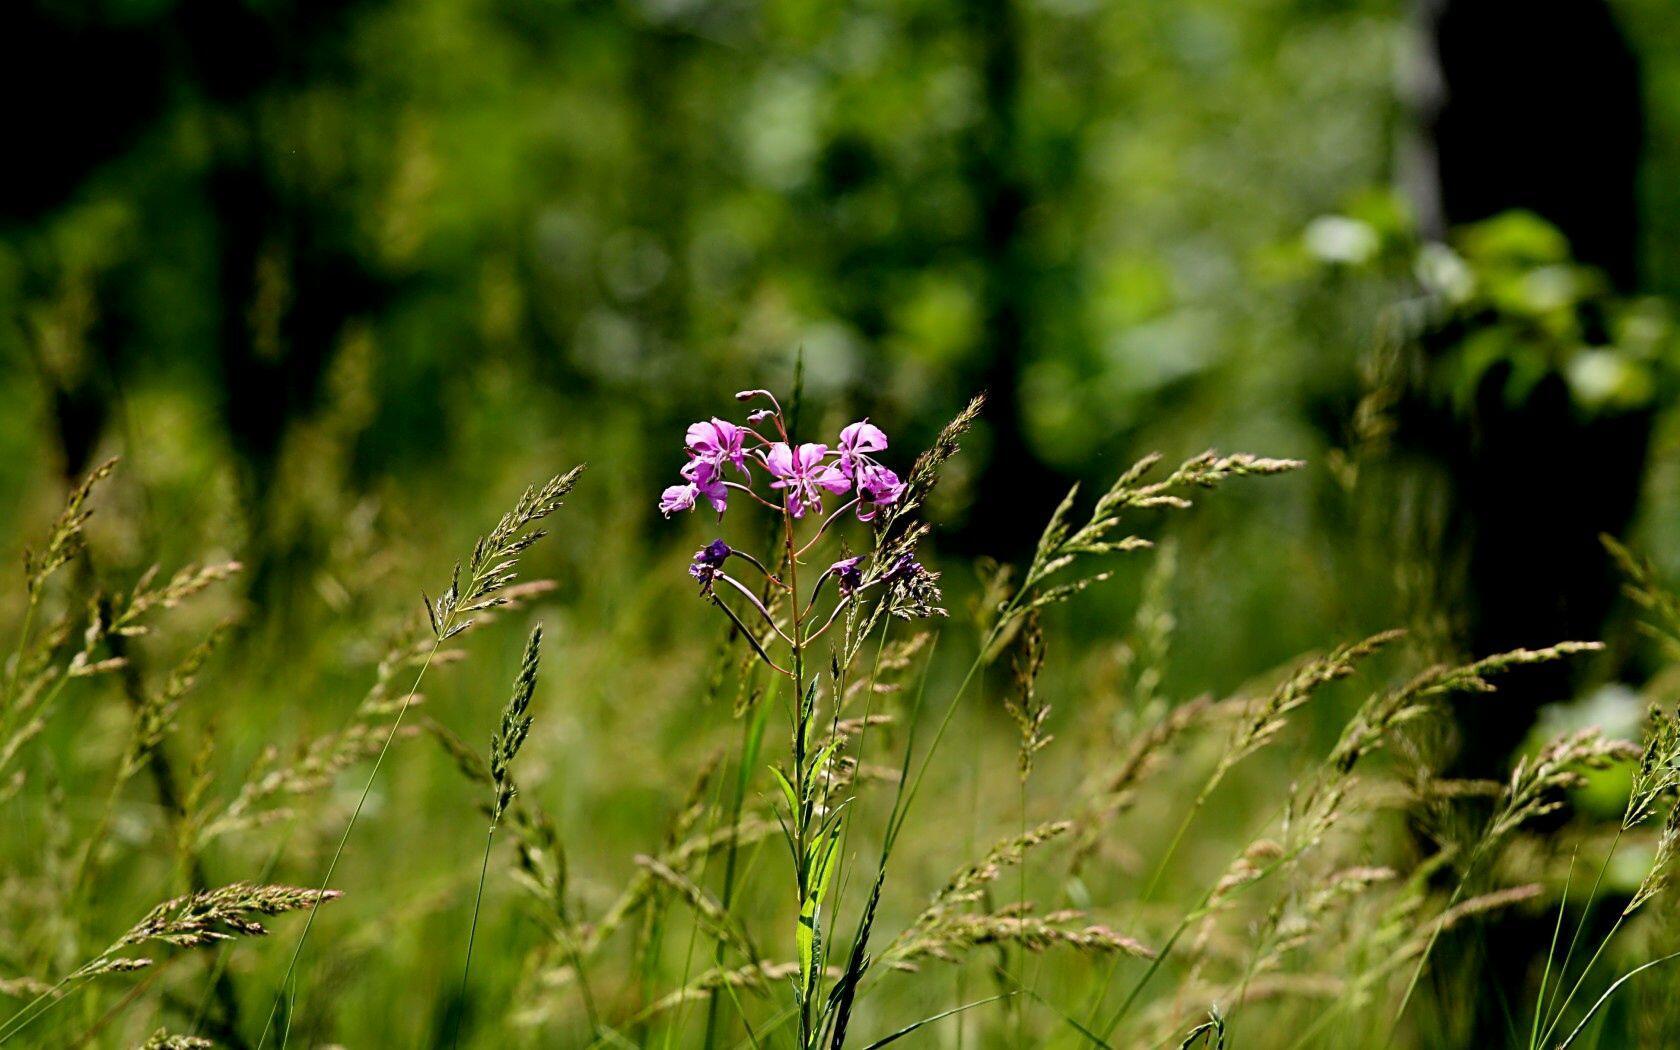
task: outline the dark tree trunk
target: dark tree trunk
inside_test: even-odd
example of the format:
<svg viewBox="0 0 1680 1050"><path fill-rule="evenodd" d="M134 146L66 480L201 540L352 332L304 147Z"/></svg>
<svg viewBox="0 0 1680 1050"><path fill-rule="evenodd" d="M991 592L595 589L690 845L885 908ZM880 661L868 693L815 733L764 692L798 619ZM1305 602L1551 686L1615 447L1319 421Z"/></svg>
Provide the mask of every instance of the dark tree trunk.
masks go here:
<svg viewBox="0 0 1680 1050"><path fill-rule="evenodd" d="M1565 233L1578 260L1601 269L1624 292L1637 281L1636 173L1643 133L1638 70L1604 0L1422 0L1416 134L1405 160L1404 181L1428 236L1511 209L1531 210ZM1439 531L1434 555L1442 573L1460 579L1442 603L1454 647L1474 655L1601 636L1615 593L1615 577L1597 537L1624 533L1635 509L1651 430L1647 411L1588 417L1571 404L1565 381L1554 374L1517 404L1507 400L1502 368L1485 376L1468 411L1455 414L1415 398L1400 411L1399 450L1430 465ZM1525 1021L1531 1005L1525 963L1542 958L1550 926L1507 916L1441 951L1440 959L1459 957L1479 980L1465 985L1444 961L1436 972L1438 993L1457 1015L1472 1001L1472 1045L1503 1045L1508 1035L1501 999ZM1580 667L1554 663L1507 677L1497 697L1473 697L1457 710L1462 743L1451 773L1502 778L1541 705L1569 698ZM1462 328L1430 337L1438 350L1472 333Z"/></svg>
<svg viewBox="0 0 1680 1050"><path fill-rule="evenodd" d="M1637 265L1636 177L1644 131L1638 69L1605 0L1420 0L1423 54L1416 85L1419 136L1409 189L1429 234L1516 208L1532 210L1565 232L1578 259L1602 269L1624 290L1635 284Z"/></svg>
<svg viewBox="0 0 1680 1050"><path fill-rule="evenodd" d="M297 149L279 137L298 128L275 124L273 100L305 85L349 75L352 68L341 52L345 20L374 0L293 0L271 5L185 0L136 17L118 17L95 6L21 0L0 7L0 84L18 98L41 93L42 104L21 107L10 137L31 162L0 167L0 231L26 230L76 196L88 178L144 140L187 99L215 113L220 131L202 186L215 214L214 246L217 319L215 337L226 429L243 463L256 549L247 552L252 591L264 595L290 554L262 543L276 461L288 425L314 403L323 369L347 321L389 297L390 283L362 263L347 215L334 213L335 194L296 191L284 166ZM105 427L119 412L124 372L142 352L131 345L131 311L149 306L97 295L104 286L96 282L90 307L95 323L84 333L86 368L47 374L68 475L83 473ZM126 275L102 277L115 289Z"/></svg>
<svg viewBox="0 0 1680 1050"><path fill-rule="evenodd" d="M1601 269L1624 289L1633 286L1637 268L1636 179L1642 123L1637 70L1604 0L1555 0L1538 6L1518 0L1424 0L1424 60L1418 85L1418 126L1406 181L1428 234L1513 209L1531 209L1566 234L1578 259ZM1623 533L1634 510L1650 430L1644 412L1590 419L1573 409L1561 379L1548 380L1517 405L1503 398L1504 376L1494 369L1466 415L1415 408L1401 441L1444 467L1451 487L1444 537L1449 562L1462 557L1468 583L1453 612L1465 648L1476 653L1599 635L1615 589L1598 535ZM1463 772L1495 773L1527 730L1535 704L1564 698L1568 668L1532 672L1493 709L1485 703L1466 711Z"/></svg>
<svg viewBox="0 0 1680 1050"><path fill-rule="evenodd" d="M977 0L969 8L984 95L986 119L976 123L966 158L967 178L976 199L979 225L973 249L984 270L981 298L983 318L978 385L988 392L985 421L992 442L972 516L958 542L962 546L1009 558L1028 548L1038 535L1044 519L1066 492L1067 480L1041 460L1027 438L1020 380L1030 352L1030 307L1036 269L1027 242L1032 189L1020 167L1018 115L1021 94L1023 31L1014 0Z"/></svg>

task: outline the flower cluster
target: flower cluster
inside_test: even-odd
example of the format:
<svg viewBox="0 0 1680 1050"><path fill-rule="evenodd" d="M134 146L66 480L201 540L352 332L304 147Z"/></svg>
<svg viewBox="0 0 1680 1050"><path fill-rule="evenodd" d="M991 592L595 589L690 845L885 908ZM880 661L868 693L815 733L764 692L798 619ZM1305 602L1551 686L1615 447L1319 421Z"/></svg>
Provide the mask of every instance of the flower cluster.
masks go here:
<svg viewBox="0 0 1680 1050"><path fill-rule="evenodd" d="M760 658L780 673L797 680L803 652L838 623L847 649L886 617L915 618L943 614L937 574L926 570L913 556L915 533L886 541L882 529L872 556L846 554L828 565L802 594L798 570L831 526L851 511L858 521L873 522L881 510L905 500L906 484L875 457L889 445L887 434L866 419L845 426L834 446L793 441L780 406L767 390L738 393L737 400L769 402L738 423L715 417L687 428L682 483L665 489L658 504L666 516L695 508L704 499L721 517L733 495L760 505L784 519L783 549L764 561L717 538L695 552L687 569L702 594L731 618ZM821 518L813 533L798 537L797 523L806 518ZM793 655L791 671L773 655L784 648ZM728 571L738 568L754 570L751 584ZM872 611L860 613L860 607L871 601ZM832 511L824 502L836 496Z"/></svg>
<svg viewBox="0 0 1680 1050"><path fill-rule="evenodd" d="M889 447L886 434L866 419L844 427L834 448L822 443L793 443L788 436L780 407L767 390L738 393L737 400L768 399L774 407L751 412L745 426L715 417L689 426L685 442L688 461L680 472L684 482L664 489L658 506L665 515L694 508L702 498L720 515L726 510L731 492L739 492L798 518L825 512L824 497L853 494L835 513L852 509L860 521L871 521L881 508L898 501L905 487L898 475L871 455ZM774 498L768 500L754 489L755 480L766 480ZM767 421L775 426L771 437L761 433L756 426Z"/></svg>

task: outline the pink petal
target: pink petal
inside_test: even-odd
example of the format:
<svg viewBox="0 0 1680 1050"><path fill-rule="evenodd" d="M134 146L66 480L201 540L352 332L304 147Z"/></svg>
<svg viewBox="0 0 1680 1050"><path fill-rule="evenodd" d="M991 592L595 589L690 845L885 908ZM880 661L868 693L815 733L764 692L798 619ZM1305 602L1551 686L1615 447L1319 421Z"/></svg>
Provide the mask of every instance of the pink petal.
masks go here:
<svg viewBox="0 0 1680 1050"><path fill-rule="evenodd" d="M838 493L849 491L852 482L839 470L831 466L823 466L811 474L811 481L831 492Z"/></svg>
<svg viewBox="0 0 1680 1050"><path fill-rule="evenodd" d="M801 472L808 472L820 464L828 450L826 445L814 443L801 444L798 450L798 466Z"/></svg>
<svg viewBox="0 0 1680 1050"><path fill-rule="evenodd" d="M841 431L840 442L841 449L851 452L871 452L883 450L888 447L888 439L882 430L864 419L849 425Z"/></svg>
<svg viewBox="0 0 1680 1050"><path fill-rule="evenodd" d="M695 451L704 453L717 451L719 447L718 436L715 426L709 422L696 422L687 428L685 441L687 446Z"/></svg>
<svg viewBox="0 0 1680 1050"><path fill-rule="evenodd" d="M712 428L716 452L725 455L738 455L742 444L742 432L740 427L728 421L715 417L709 422Z"/></svg>
<svg viewBox="0 0 1680 1050"><path fill-rule="evenodd" d="M794 474L793 452L786 442L777 442L772 445L765 458L766 466L771 474L781 478L787 478Z"/></svg>

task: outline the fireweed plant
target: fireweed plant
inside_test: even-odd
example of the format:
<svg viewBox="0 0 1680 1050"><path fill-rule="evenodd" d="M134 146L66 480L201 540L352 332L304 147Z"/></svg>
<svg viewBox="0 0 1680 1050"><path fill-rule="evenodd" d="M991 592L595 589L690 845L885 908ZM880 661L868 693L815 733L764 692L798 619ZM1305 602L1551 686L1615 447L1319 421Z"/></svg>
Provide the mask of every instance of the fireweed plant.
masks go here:
<svg viewBox="0 0 1680 1050"><path fill-rule="evenodd" d="M755 554L716 538L695 552L688 570L703 597L723 613L768 671L783 681L790 715L790 747L782 763L769 767L781 797L776 811L791 858L797 964L790 974L799 1047L845 1046L854 1002L874 972L869 942L892 850L931 759L960 700L979 668L1026 623L1028 692L1043 655L1035 615L1109 575L1087 566L1091 558L1146 548L1147 540L1117 532L1123 512L1141 508L1186 508L1183 492L1239 476L1277 474L1300 465L1294 461L1204 453L1157 482L1144 480L1158 460L1150 456L1117 479L1082 526L1073 517L1077 488L1056 508L1019 583L1001 572L993 584L1003 596L993 609L975 658L950 699L933 738L912 773L913 737L906 747L875 875L842 966L830 967L835 930L828 898L833 887L859 764L854 753L875 716L848 717L849 679L869 637L883 644L890 623L945 615L938 576L917 560L917 546L930 529L914 517L984 402L976 397L902 477L876 457L890 448L887 434L866 419L845 426L833 445L798 441L773 393L758 388L735 395L752 409L740 423L717 417L688 427L681 483L664 489L658 507L667 516L708 506L721 519L732 503L769 513L778 521L776 550ZM1019 863L1026 850L1069 829L1067 824L1024 831L967 876L959 876L882 955L891 968L912 968L917 956L945 957L980 944L1016 944L1031 951L1063 943L1101 954L1150 955L1140 943L1101 926L1072 927L1080 913L1064 910L1039 917L1028 914L1026 901L986 916L958 914L1003 864ZM1023 709L1022 778L1047 739L1039 736L1041 717ZM864 552L853 552L838 534L848 518L871 528ZM949 1011L903 1028L871 1046L897 1040ZM991 1000L1032 990L1018 987Z"/></svg>
<svg viewBox="0 0 1680 1050"><path fill-rule="evenodd" d="M663 490L658 506L666 516L707 504L722 518L732 498L779 516L780 550L764 558L715 538L695 553L688 570L705 598L726 615L762 663L787 683L791 714L791 744L785 767L771 766L785 807L777 813L791 855L797 915L797 972L792 979L800 1045L815 1048L832 1027L836 1046L842 1039L857 975L822 1001L826 947L823 909L840 856L842 826L849 801L834 798L855 770L842 753L851 736L861 734L869 719L852 728L840 722L847 677L864 640L889 618L920 619L944 614L937 576L915 559L915 544L925 530L892 531L898 505L919 499L898 474L874 457L889 447L888 435L865 419L843 428L835 446L793 440L781 403L766 389L738 393L738 401L760 404L739 424L718 418L692 425L687 431L684 482ZM801 591L800 566L829 558L821 553L834 525L849 515L862 523L882 522L872 557L841 552ZM822 740L818 717L820 676L809 672L823 638L829 637L829 724ZM754 575L751 587L729 571L735 563ZM767 587L769 602L758 596Z"/></svg>

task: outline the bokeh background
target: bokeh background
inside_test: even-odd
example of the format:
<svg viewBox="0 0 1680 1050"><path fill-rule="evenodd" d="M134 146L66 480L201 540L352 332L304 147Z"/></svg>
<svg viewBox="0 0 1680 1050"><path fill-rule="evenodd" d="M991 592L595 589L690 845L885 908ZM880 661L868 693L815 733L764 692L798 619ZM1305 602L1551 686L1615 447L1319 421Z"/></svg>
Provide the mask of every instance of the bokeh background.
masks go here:
<svg viewBox="0 0 1680 1050"><path fill-rule="evenodd" d="M859 0L13 0L0 11L0 86L8 103L0 198L0 534L15 551L55 514L66 482L113 453L125 460L94 526L93 573L113 579L218 554L242 559L238 672L206 695L231 770L265 744L338 724L364 687L380 624L407 612L527 482L585 460L590 471L535 561L561 588L540 610L554 646L531 781L572 833L597 845L578 861L584 890L622 878L709 747L733 733L725 713L698 705L718 627L687 599L683 565L708 525L659 519L654 500L680 464L681 429L749 386L801 389L804 418L824 432L865 414L889 430L905 462L978 389L991 403L933 506L956 623L975 589L969 558L1019 556L1070 482L1102 483L1146 451L1244 450L1309 461L1297 476L1232 488L1172 525L1180 562L1172 602L1182 646L1165 688L1176 697L1229 690L1300 652L1401 623L1442 653L1607 636L1613 651L1587 672L1521 679L1505 707L1464 711L1461 767L1503 770L1544 706L1580 696L1627 723L1655 663L1626 628L1597 534L1619 534L1680 569L1673 304L1680 295L1680 23L1667 0ZM351 1045L411 1045L451 1006L415 1009L404 989L443 1001L461 901L479 831L446 758L418 746L404 755L344 870L351 896L398 869L412 921L338 953L347 1005L331 1034ZM1131 619L1142 562L1059 618L1064 710ZM488 733L519 638L510 630L480 643L484 667L439 685L435 711L473 741ZM380 911L350 901L324 922L323 944ZM61 733L66 779L99 748ZM280 869L305 882L320 860L306 851ZM517 977L485 966L490 1003ZM963 717L1007 741L1000 713Z"/></svg>

